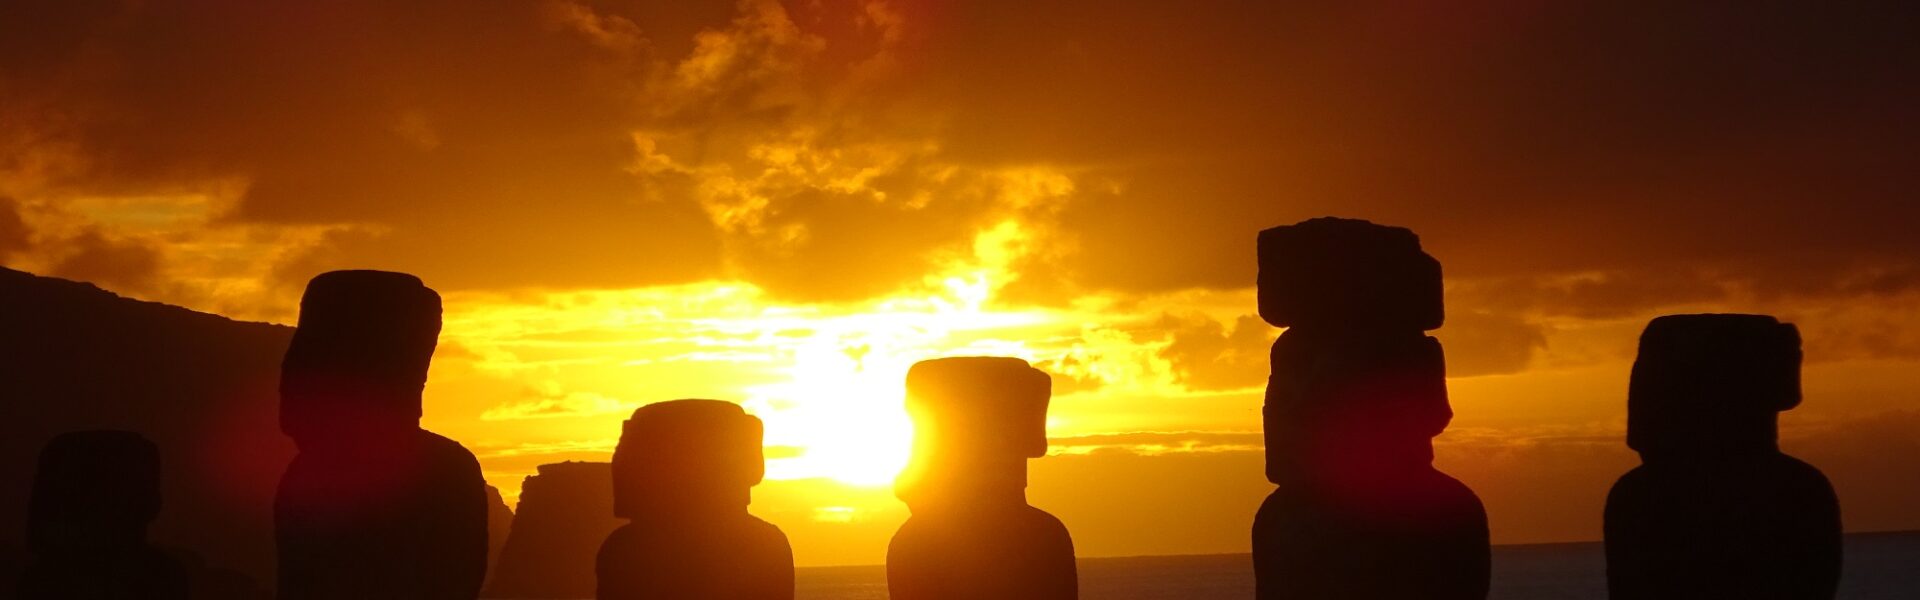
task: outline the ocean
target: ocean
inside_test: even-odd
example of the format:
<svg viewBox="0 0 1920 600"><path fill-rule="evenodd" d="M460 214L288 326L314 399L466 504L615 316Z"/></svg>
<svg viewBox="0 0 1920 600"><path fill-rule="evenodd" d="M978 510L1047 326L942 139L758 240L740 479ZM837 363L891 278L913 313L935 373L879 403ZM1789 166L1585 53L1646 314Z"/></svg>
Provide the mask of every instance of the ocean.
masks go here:
<svg viewBox="0 0 1920 600"><path fill-rule="evenodd" d="M1079 559L1082 600L1192 600L1252 598L1253 584L1250 557L1240 554ZM1604 554L1599 542L1579 543L1494 546L1491 600L1605 600ZM1840 600L1912 600L1920 597L1920 532L1849 534L1846 539L1843 578L1839 595ZM886 600L884 566L802 568L797 571L797 600Z"/></svg>

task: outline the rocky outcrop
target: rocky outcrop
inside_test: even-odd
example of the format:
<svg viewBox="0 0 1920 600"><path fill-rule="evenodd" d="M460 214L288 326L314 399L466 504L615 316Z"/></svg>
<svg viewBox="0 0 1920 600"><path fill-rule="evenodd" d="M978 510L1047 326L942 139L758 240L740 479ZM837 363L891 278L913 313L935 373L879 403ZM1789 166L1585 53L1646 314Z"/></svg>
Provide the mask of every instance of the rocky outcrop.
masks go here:
<svg viewBox="0 0 1920 600"><path fill-rule="evenodd" d="M613 477L610 463L572 461L538 466L536 474L525 478L512 524L488 584L486 596L493 598L586 598L594 596L594 556L602 540L621 523L613 515Z"/></svg>
<svg viewBox="0 0 1920 600"><path fill-rule="evenodd" d="M495 486L488 484L486 488L487 498L488 548L488 580L490 585L499 563L499 557L511 532L514 515L511 509L507 506L501 493Z"/></svg>

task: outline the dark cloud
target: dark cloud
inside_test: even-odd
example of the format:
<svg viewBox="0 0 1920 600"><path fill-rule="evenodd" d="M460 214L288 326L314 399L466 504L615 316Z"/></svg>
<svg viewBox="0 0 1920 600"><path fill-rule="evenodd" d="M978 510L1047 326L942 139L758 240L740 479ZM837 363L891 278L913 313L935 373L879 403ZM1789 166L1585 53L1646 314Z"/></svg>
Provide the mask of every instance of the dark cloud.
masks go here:
<svg viewBox="0 0 1920 600"><path fill-rule="evenodd" d="M0 261L6 260L10 254L28 249L31 242L31 233L19 214L17 202L10 197L0 196Z"/></svg>
<svg viewBox="0 0 1920 600"><path fill-rule="evenodd" d="M1901 410L1858 416L1795 436L1783 436L1782 448L1821 469L1833 484L1841 500L1842 512L1847 529L1855 531L1911 530L1920 527L1920 516L1912 508L1920 505L1920 464L1909 458L1920 455L1920 412Z"/></svg>
<svg viewBox="0 0 1920 600"><path fill-rule="evenodd" d="M1689 264L1550 275L1492 277L1450 281L1449 304L1508 313L1587 319L1612 319L1640 316L1663 307L1738 303L1748 305L1783 306L1844 300L1889 304L1911 291L1920 290L1920 263L1907 264L1901 259L1809 255L1786 262L1729 260Z"/></svg>
<svg viewBox="0 0 1920 600"><path fill-rule="evenodd" d="M1193 390L1220 390L1246 388L1263 384L1268 374L1271 344L1282 332L1253 315L1240 315L1230 327L1203 316L1165 314L1142 333L1165 335L1170 341L1157 354L1169 363L1176 380ZM1528 368L1534 356L1546 350L1548 330L1544 326L1510 314L1471 310L1455 310L1436 334L1446 346L1449 376L1462 377L1518 373Z"/></svg>
<svg viewBox="0 0 1920 600"><path fill-rule="evenodd" d="M1663 306L1723 302L1735 296L1735 286L1712 273L1688 269L1653 268L1583 273L1560 276L1518 276L1496 277L1465 281L1449 287L1450 305L1471 307L1506 314L1537 314L1585 319L1614 319L1641 315Z"/></svg>
<svg viewBox="0 0 1920 600"><path fill-rule="evenodd" d="M1237 318L1230 329L1206 316L1180 316L1165 314L1154 327L1170 332L1171 341L1158 355L1170 363L1176 380L1193 390L1219 390L1243 388L1263 384L1267 378L1271 345L1279 332L1254 315L1243 315Z"/></svg>
<svg viewBox="0 0 1920 600"><path fill-rule="evenodd" d="M350 2L298 8L223 2L103 2L9 2L0 16L0 114L13 124L0 147L32 150L0 163L0 177L30 178L50 193L150 193L246 182L233 222L359 226L369 235L335 238L325 267L372 264L415 271L447 287L614 287L740 276L788 299L839 300L889 294L971 255L977 232L1007 220L1024 224L1018 290L1053 303L1092 289L1131 293L1248 286L1257 229L1329 213L1414 227L1456 282L1511 291L1456 308L1605 318L1746 290L1756 293L1856 295L1912 286L1920 265L1913 183L1920 46L1902 25L1915 19L1912 3L1717 5L1579 2L1530 7L1489 1L1437 9L1398 3L1017 3L633 3L547 1L478 7L456 2ZM1068 180L1039 198L1006 174L1035 168Z"/></svg>
<svg viewBox="0 0 1920 600"><path fill-rule="evenodd" d="M1785 307L1775 312L1801 330L1806 361L1810 363L1864 359L1920 360L1920 330L1912 326L1912 307L1920 305L1920 293L1909 293L1874 302L1840 302L1819 306Z"/></svg>
<svg viewBox="0 0 1920 600"><path fill-rule="evenodd" d="M69 252L51 268L50 274L57 277L97 283L114 289L138 292L154 289L162 256L154 247L138 240L109 238L98 231L89 230L60 243Z"/></svg>
<svg viewBox="0 0 1920 600"><path fill-rule="evenodd" d="M304 7L277 7L219 2L9 2L0 36L12 40L0 79L12 90L6 112L30 117L20 124L84 159L52 179L64 191L84 193L155 193L200 187L231 178L247 182L245 197L228 219L259 224L364 224L381 236L340 241L341 264L399 266L458 287L514 285L603 286L686 280L712 273L717 264L715 237L693 207L645 199L626 169L636 159L628 130L639 112L627 81L647 74L571 30L544 2L480 7L453 2L353 2ZM663 32L697 29L649 23Z"/></svg>
<svg viewBox="0 0 1920 600"><path fill-rule="evenodd" d="M1616 479L1639 463L1638 457L1624 445L1624 433L1614 428L1595 428L1592 432L1571 428L1475 430L1455 427L1435 440L1435 466L1473 488L1486 506L1496 543L1526 543L1600 540L1601 517L1606 495Z"/></svg>
<svg viewBox="0 0 1920 600"><path fill-rule="evenodd" d="M1516 317L1477 311L1455 311L1448 315L1444 326L1433 334L1443 342L1446 355L1447 373L1450 377L1463 377L1517 373L1526 370L1535 355L1547 348L1546 328Z"/></svg>
<svg viewBox="0 0 1920 600"><path fill-rule="evenodd" d="M951 43L952 85L1019 91L957 108L954 150L984 161L1065 156L1110 168L1117 191L1086 197L1066 209L1077 251L1060 270L1091 287L1135 290L1243 286L1252 280L1252 237L1259 228L1325 214L1359 216L1416 228L1455 280L1607 273L1617 286L1664 287L1730 263L1748 266L1756 284L1767 289L1804 280L1800 263L1856 261L1895 267L1911 264L1920 251L1905 225L1920 216L1904 189L1913 187L1914 155L1901 149L1920 124L1908 108L1920 95L1910 73L1920 60L1920 45L1893 24L1913 19L1913 6L1878 2L1839 8L1809 3L1727 6L1578 2L1526 8L1502 2L1451 6L1445 15L1398 3L1349 3L1323 9L1282 2L1179 9L1149 5L997 8L1004 18L962 22L979 28ZM1581 311L1582 294L1558 299Z"/></svg>
<svg viewBox="0 0 1920 600"><path fill-rule="evenodd" d="M1615 272L1548 278L1505 277L1452 283L1448 288L1450 314L1446 325L1435 334L1448 344L1450 373L1457 375L1514 372L1547 349L1544 336L1558 332L1540 323L1567 323L1568 345L1552 348L1554 360L1563 365L1632 358L1639 329L1656 316L1673 313L1724 312L1771 314L1799 326L1808 363L1860 359L1909 359L1920 357L1920 334L1910 325L1920 294L1911 268L1836 267L1830 270L1797 278L1790 274L1761 275L1747 268L1672 274Z"/></svg>

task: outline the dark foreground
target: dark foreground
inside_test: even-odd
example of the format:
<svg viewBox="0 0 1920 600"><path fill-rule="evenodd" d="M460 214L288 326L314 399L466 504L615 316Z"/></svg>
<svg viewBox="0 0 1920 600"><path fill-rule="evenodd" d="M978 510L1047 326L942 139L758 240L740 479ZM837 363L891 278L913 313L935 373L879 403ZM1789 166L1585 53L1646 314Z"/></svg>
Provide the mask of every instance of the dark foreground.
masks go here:
<svg viewBox="0 0 1920 600"><path fill-rule="evenodd" d="M1247 555L1202 555L1116 558L1082 558L1079 563L1083 600L1181 600L1244 599L1252 597L1251 561ZM1603 550L1598 542L1558 544L1494 546L1492 600L1602 600L1606 597ZM1906 600L1920 597L1920 532L1850 534L1846 539L1846 561L1839 598L1843 600ZM798 570L798 600L883 600L887 597L884 568L879 566L804 568Z"/></svg>

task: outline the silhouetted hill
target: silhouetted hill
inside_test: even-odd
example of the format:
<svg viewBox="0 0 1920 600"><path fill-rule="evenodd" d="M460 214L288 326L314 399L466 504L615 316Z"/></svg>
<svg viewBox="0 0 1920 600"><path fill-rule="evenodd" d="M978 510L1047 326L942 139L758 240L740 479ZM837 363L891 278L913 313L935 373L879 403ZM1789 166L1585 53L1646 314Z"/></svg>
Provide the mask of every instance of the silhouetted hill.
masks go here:
<svg viewBox="0 0 1920 600"><path fill-rule="evenodd" d="M155 544L192 550L210 566L236 569L264 582L271 582L274 557L271 505L277 479L294 452L292 444L278 429L276 404L279 364L293 330L289 327L237 321L173 306L124 298L90 285L0 268L0 363L0 525L0 590L11 590L22 547L27 500L37 452L56 433L84 429L120 429L138 432L155 442L161 449L163 508L150 533Z"/></svg>

